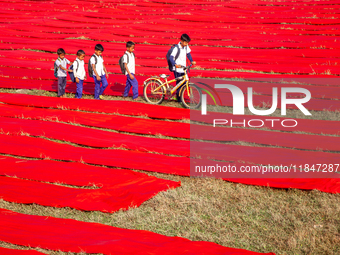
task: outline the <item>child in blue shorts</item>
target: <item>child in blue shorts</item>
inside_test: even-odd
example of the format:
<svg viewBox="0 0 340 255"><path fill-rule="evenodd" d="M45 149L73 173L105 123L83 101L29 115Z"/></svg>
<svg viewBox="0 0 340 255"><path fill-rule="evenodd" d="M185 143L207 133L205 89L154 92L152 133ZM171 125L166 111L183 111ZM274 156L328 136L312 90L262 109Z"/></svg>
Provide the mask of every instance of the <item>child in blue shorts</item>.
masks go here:
<svg viewBox="0 0 340 255"><path fill-rule="evenodd" d="M75 98L79 98L78 99L82 98L83 87L83 83L85 79L87 79L86 75L84 59L85 57L85 52L82 50L78 50L76 59L73 63L73 70L74 76L76 80L77 88L75 96Z"/></svg>
<svg viewBox="0 0 340 255"><path fill-rule="evenodd" d="M90 59L90 63L92 67L93 71L93 76L95 84L94 99L103 99L102 95L108 84L107 80L109 77L108 73L105 67L103 57L101 56L104 50L103 46L101 44L97 44L95 47L95 52Z"/></svg>
<svg viewBox="0 0 340 255"><path fill-rule="evenodd" d="M65 93L67 74L67 72L72 72L72 70L71 69L67 69L67 63L68 65L72 64L69 60L65 58L65 50L61 48L60 48L57 50L58 58L55 62L55 63L58 68L57 72L58 80L58 97L64 98L65 97L66 97Z"/></svg>
<svg viewBox="0 0 340 255"><path fill-rule="evenodd" d="M133 101L138 99L138 82L135 76L135 57L134 53L135 45L136 44L131 41L129 41L125 44L127 49L123 57L123 61L125 68L125 75L127 76L126 85L124 92L123 97L127 97L129 92L132 86L133 97Z"/></svg>

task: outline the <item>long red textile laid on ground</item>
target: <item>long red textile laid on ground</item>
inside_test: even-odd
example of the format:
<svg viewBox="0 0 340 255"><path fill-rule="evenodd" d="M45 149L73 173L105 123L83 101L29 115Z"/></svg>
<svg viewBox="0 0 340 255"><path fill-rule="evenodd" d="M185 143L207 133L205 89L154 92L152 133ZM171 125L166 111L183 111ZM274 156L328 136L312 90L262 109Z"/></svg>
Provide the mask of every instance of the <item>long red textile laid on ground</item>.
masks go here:
<svg viewBox="0 0 340 255"><path fill-rule="evenodd" d="M202 116L200 111L189 110L180 108L164 107L153 106L140 108L143 104L131 102L117 101L96 101L84 99L82 100L66 98L45 97L41 97L30 95L6 93L0 93L0 102L16 105L41 107L69 109L108 113L116 114L118 110L118 114L134 115L145 114L152 118L177 119L190 119L194 121L205 122L208 117L212 120L207 123L212 124L214 119L231 118L238 122L242 121L244 119L247 121L254 117L251 115L233 115L228 113L208 112L208 116ZM311 133L340 134L338 123L334 121L302 119L296 119L298 122L298 126L293 128L277 125L271 127L271 122L265 122L265 127L273 130L292 131L301 131ZM263 120L268 119L268 116L256 116L257 119ZM281 117L272 117L281 121L286 118ZM133 106L130 108L126 109L125 106ZM134 109L136 105L139 109ZM157 112L162 109L161 113Z"/></svg>
<svg viewBox="0 0 340 255"><path fill-rule="evenodd" d="M262 120L265 128L272 130L277 130L289 132L293 132L300 131L308 133L321 134L335 135L340 136L339 122L337 121L322 120L310 119L306 119L294 118L298 123L296 127L283 126L281 123L287 118L281 117L256 116L256 119ZM224 125L218 125L228 127L231 123L231 119L235 124L236 122L240 123L244 122L246 127L251 128L248 124L253 118L254 120L254 115L235 115L231 113L211 112L207 112L207 115L203 116L200 112L196 111L191 111L190 120L205 123L212 125L215 119L227 120L229 122ZM233 127L242 127L242 123L241 125L234 124ZM259 121L255 124L259 125ZM273 120L273 122L269 120Z"/></svg>
<svg viewBox="0 0 340 255"><path fill-rule="evenodd" d="M296 87L303 88L309 90L312 98L331 99L340 99L340 95L336 93L339 89L339 86L326 86L304 85L309 82L309 79L300 79L296 78L295 81L300 83L299 85L276 82L275 83L268 77L267 82L245 81L228 81L228 84L234 85L241 89L244 94L248 94L248 88L250 87L253 89L253 93L272 96L274 87L278 88L278 97L281 97L281 87ZM192 78L191 81L192 82L204 89L215 88L215 84L222 84L226 82L223 80L211 79L196 78ZM339 80L336 78L330 79L323 79L323 81L319 81L318 82L318 78L314 79L314 83L319 83L325 82L329 80L330 83ZM215 91L221 93L231 93L228 89L216 88ZM295 96L302 95L304 98L304 94L295 93ZM294 95L287 94L287 98Z"/></svg>
<svg viewBox="0 0 340 255"><path fill-rule="evenodd" d="M126 210L130 207L137 207L161 191L180 186L179 182L170 181L161 179L141 173L120 169L111 169L100 167L90 166L79 163L70 163L46 160L26 160L10 157L0 156L0 162L1 166L0 175L0 197L6 201L29 204L34 203L46 206L59 207L69 207L82 210L92 211L96 210L104 212L114 212L121 209ZM53 184L53 183L71 185L75 187L68 187Z"/></svg>
<svg viewBox="0 0 340 255"><path fill-rule="evenodd" d="M38 108L24 107L0 104L0 116L26 118L42 120L57 121L76 123L88 126L105 128L110 129L140 134L150 134L155 135L159 134L179 138L196 139L212 141L243 141L261 144L275 145L283 147L308 149L315 150L319 148L326 150L335 151L339 150L339 144L333 142L339 139L339 137L329 137L314 135L274 132L262 130L235 128L214 127L212 126L173 122L137 118L113 115L109 115L63 110L46 109ZM62 134L58 134L60 140L62 138ZM65 137L69 136L72 134L66 134ZM94 131L97 133L100 131Z"/></svg>
<svg viewBox="0 0 340 255"><path fill-rule="evenodd" d="M340 178L278 178L274 179L258 178L254 179L248 178L225 178L224 180L232 182L253 185L277 188L293 188L305 190L311 190L316 189L324 192L331 193L340 193Z"/></svg>
<svg viewBox="0 0 340 255"><path fill-rule="evenodd" d="M187 239L179 237L170 237L142 230L129 230L96 223L89 223L68 219L64 219L42 216L25 215L8 210L0 209L0 240L6 242L24 246L36 247L40 247L44 249L78 253L82 252L89 253L118 254L158 254L162 255L171 254L228 254L233 255L240 254L260 254L260 253L239 249L224 247L214 243L202 241L191 241Z"/></svg>
<svg viewBox="0 0 340 255"><path fill-rule="evenodd" d="M14 155L23 156L33 158L50 158L60 160L91 163L92 164L109 166L121 168L132 169L181 175L189 176L189 159L185 157L172 157L163 155L117 149L110 150L104 149L92 149L80 147L76 147L71 145L58 143L39 138L20 136L0 135L0 153Z"/></svg>
<svg viewBox="0 0 340 255"><path fill-rule="evenodd" d="M127 101L105 100L94 100L82 99L84 100L66 98L50 97L41 96L39 97L31 95L20 94L0 93L0 101L9 104L28 106L32 106L48 108L56 108L87 111L94 112L112 113L136 116L146 116L151 118L168 119L190 119L190 111L187 109L156 105Z"/></svg>
<svg viewBox="0 0 340 255"><path fill-rule="evenodd" d="M290 64L291 58L271 59L270 58L254 60L252 56L248 56L248 60L252 60L252 64L245 61L241 64L236 62L214 61L213 65L216 70L238 70L241 65L244 70L256 70L264 72L279 71L295 71L299 70L300 73L309 73L312 69L317 72L320 73L330 68L335 73L337 72L338 68L334 59L328 57L326 58L315 58L313 59L295 58L294 61L295 66ZM50 70L50 64L55 61L56 55L51 53L39 52L31 52L18 49L20 50L2 50L1 53L0 58L5 58L3 67L13 67L28 68L33 65L45 70ZM163 67L166 63L165 58L158 58L154 55L152 60L149 52L138 52L138 74L141 72L140 67L150 67L155 68L155 73L158 67ZM114 53L114 50L108 57L105 53L105 61L109 71L113 73L119 73L119 67L115 57L121 55L116 51L121 51L117 49ZM199 62L199 69L196 71L210 72L207 70L202 70L201 68L211 69L211 62L206 59L201 59ZM121 79L125 84L126 77L122 75L118 75ZM76 56L67 56L70 61L74 60ZM87 63L91 55L85 57L84 61ZM26 33L30 35L31 31ZM315 94L313 89L312 94Z"/></svg>
<svg viewBox="0 0 340 255"><path fill-rule="evenodd" d="M0 254L5 255L41 255L46 253L42 253L34 250L20 250L4 248L0 247Z"/></svg>
<svg viewBox="0 0 340 255"><path fill-rule="evenodd" d="M112 115L91 113L75 111L35 108L0 104L0 116L23 116L35 119L39 119L53 121L59 121L72 123L76 123L88 126L97 127L140 134L156 135L161 134L167 136L189 138L190 136L190 131L189 124L176 122L171 122L158 120Z"/></svg>
<svg viewBox="0 0 340 255"><path fill-rule="evenodd" d="M173 139L173 140L127 134L118 133L90 128L71 125L62 123L36 120L0 117L0 131L5 134L9 133L15 135L28 134L32 136L44 137L64 141L70 142L95 148L108 148L112 147L119 148L125 148L131 150L146 152L156 152L164 154L168 154L186 156L190 156L190 141Z"/></svg>
<svg viewBox="0 0 340 255"><path fill-rule="evenodd" d="M172 157L163 155L121 150L114 150L92 149L76 147L66 144L61 144L43 139L23 136L0 135L0 153L27 157L32 158L48 158L67 161L73 161L77 162L81 161L92 164L134 169L179 175L185 176L189 176L191 160L186 157ZM210 151L212 157L220 158L237 167L241 166L250 166L255 164L288 165L292 164L299 165L309 164L309 165L322 163L327 164L338 164L338 160L337 154L333 153L302 151L277 148L256 147L233 145L223 145L213 146L214 144L204 151ZM198 157L195 161L195 165L203 165L207 163L217 164L205 158L199 159ZM201 153L200 148L202 145L191 153ZM218 156L213 155L214 151L219 151Z"/></svg>
<svg viewBox="0 0 340 255"><path fill-rule="evenodd" d="M285 60L281 60L278 63L273 60L269 59L267 63L264 63L263 60L256 63L242 63L243 71L251 70L269 73L271 72L286 73L299 71L300 73L307 74L311 71L311 61L301 61L292 65L289 64L289 59ZM3 67L14 67L26 69L35 66L43 70L50 70L52 61L42 61L37 59L41 53L37 54L36 57L29 60L25 59L17 59L12 57L8 50L6 51L2 51L2 58L0 54L0 59L5 57ZM158 67L163 67L166 63L164 59L151 59L145 56L146 54L141 53L137 62L138 74L142 73L149 68L153 68L156 75ZM318 59L317 62L312 65L315 72L320 73L324 72L325 70L329 70L333 73L337 73L340 71L337 65L331 61L328 62L322 59ZM240 63L215 61L213 65L215 70L225 72L240 69ZM208 73L211 66L211 62L202 59L199 63L199 69L192 68L192 77L200 73L198 72ZM119 68L116 59L107 57L105 61L108 69L110 73L119 73ZM87 56L84 61L88 63L90 56ZM73 61L76 57L70 56L70 61ZM163 71L168 72L166 69L159 69ZM143 80L139 80L142 85ZM125 76L121 76L121 78L126 78ZM170 40L168 44L172 44ZM95 34L93 38L97 37ZM28 32L29 35L32 32Z"/></svg>
<svg viewBox="0 0 340 255"><path fill-rule="evenodd" d="M229 145L195 141L173 140L124 134L71 125L67 124L44 121L14 118L0 117L0 130L5 134L21 135L26 134L33 136L43 137L70 142L95 148L107 148L111 147L120 148L125 148L145 152L156 152L166 154L185 156L190 156L190 146L193 152L203 157L214 158L220 160L226 159L225 151L231 146ZM340 151L339 137L306 135L300 134L285 134L283 139L281 145L285 144L288 147L317 150L321 148L326 151ZM261 136L261 132L249 133L241 129L228 129L228 137L235 136L229 140L238 141L238 139L245 141L255 141L259 143L276 144L279 142L261 142L266 140L266 136ZM282 149L280 156L284 154L283 151L294 153L290 150ZM225 140L225 136L221 136L221 140ZM297 152L299 155L305 152ZM289 136L291 141L287 140ZM280 133L273 133L274 135Z"/></svg>

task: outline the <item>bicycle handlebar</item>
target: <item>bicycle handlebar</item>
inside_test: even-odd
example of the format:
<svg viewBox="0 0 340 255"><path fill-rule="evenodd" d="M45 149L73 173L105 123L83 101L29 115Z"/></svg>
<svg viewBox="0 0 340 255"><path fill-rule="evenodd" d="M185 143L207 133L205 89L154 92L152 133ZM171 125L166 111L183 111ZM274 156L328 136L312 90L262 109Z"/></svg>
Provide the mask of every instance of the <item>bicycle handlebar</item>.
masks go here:
<svg viewBox="0 0 340 255"><path fill-rule="evenodd" d="M188 66L180 66L184 69L183 70L191 69L189 68L193 65L191 64Z"/></svg>

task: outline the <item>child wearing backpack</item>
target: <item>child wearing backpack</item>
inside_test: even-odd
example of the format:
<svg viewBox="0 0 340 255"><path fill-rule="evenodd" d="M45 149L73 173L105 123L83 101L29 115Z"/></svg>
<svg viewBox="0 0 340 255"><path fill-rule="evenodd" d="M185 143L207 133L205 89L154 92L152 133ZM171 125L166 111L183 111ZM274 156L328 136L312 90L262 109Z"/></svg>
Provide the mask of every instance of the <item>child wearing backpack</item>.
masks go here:
<svg viewBox="0 0 340 255"><path fill-rule="evenodd" d="M67 73L65 72L72 72L72 70L71 69L67 69L67 64L69 64L70 66L71 62L67 59L65 57L65 53L64 49L60 48L57 50L58 58L55 62L55 69L54 67L55 74L54 74L58 79L58 96L64 98L66 97L65 93L66 83Z"/></svg>
<svg viewBox="0 0 340 255"><path fill-rule="evenodd" d="M77 53L77 57L75 61L73 63L73 71L75 80L77 87L75 98L81 99L82 97L83 87L83 83L86 78L87 80L86 73L84 64L85 52L82 50L78 50Z"/></svg>
<svg viewBox="0 0 340 255"><path fill-rule="evenodd" d="M109 77L108 73L105 67L103 57L101 56L104 50L103 46L101 44L97 44L96 46L95 44L95 52L90 59L88 68L89 74L89 76L93 77L94 79L95 84L94 99L103 99L102 95L108 84L107 80Z"/></svg>
<svg viewBox="0 0 340 255"><path fill-rule="evenodd" d="M186 34L182 34L180 40L178 44L173 46L169 51L167 55L167 58L169 53L170 53L170 55L168 61L170 71L174 72L175 79L176 78L184 75L184 70L180 67L182 66L186 66L186 58L190 59L191 64L195 65L196 63L192 58L191 54L191 50L188 45L191 40L189 36ZM179 93L180 91L180 87L176 92L177 101L180 102L180 97ZM182 81L180 80L179 80L175 83L177 84Z"/></svg>
<svg viewBox="0 0 340 255"><path fill-rule="evenodd" d="M127 77L125 91L124 89L123 97L128 97L128 94L132 86L133 98L133 100L138 100L138 82L135 76L135 54L134 56L135 43L131 41L129 41L125 44L127 49L125 53L122 58L122 62L123 62L125 70L125 74Z"/></svg>

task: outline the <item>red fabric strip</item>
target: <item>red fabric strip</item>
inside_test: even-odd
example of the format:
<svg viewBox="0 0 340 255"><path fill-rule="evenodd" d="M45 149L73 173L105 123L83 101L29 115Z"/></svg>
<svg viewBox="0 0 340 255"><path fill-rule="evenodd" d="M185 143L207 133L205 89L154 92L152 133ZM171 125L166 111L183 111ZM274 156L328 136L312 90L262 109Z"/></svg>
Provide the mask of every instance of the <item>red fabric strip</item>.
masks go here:
<svg viewBox="0 0 340 255"><path fill-rule="evenodd" d="M170 237L142 230L131 230L114 227L96 223L90 223L67 219L61 219L50 217L27 215L18 213L0 208L0 240L19 245L34 247L39 247L51 250L60 250L66 252L78 252L112 254L126 254L127 252L131 254L160 254L164 255L169 254L228 254L232 255L241 254L259 254L259 253L238 249L224 247L214 243L199 241L194 242L180 237Z"/></svg>
<svg viewBox="0 0 340 255"><path fill-rule="evenodd" d="M187 176L189 175L190 159L185 157L172 157L163 155L121 150L116 149L114 150L91 149L71 146L71 145L52 142L44 139L21 136L0 135L0 152L9 154L34 158L50 158L54 159L79 162L83 161L87 163L131 169L136 169L148 171L166 173ZM210 152L211 158L215 158L236 163L240 161L246 162L245 165L254 164L288 165L293 164L299 165L310 164L338 164L337 154L333 153L294 150L278 148L256 147L232 145L214 144L208 144L203 150L205 152ZM192 148L191 154L193 155L202 154L202 149L206 144ZM207 162L205 159L197 159L197 165ZM219 150L219 154L214 152Z"/></svg>
<svg viewBox="0 0 340 255"><path fill-rule="evenodd" d="M190 111L187 109L170 107L127 101L114 101L112 100L108 101L88 100L86 99L82 100L66 98L48 97L39 97L31 95L17 94L12 94L0 93L0 101L10 104L28 106L32 106L48 108L57 108L75 110L80 110L93 112L114 113L135 116L145 116L150 118L167 119L171 119L175 120L182 119L190 119Z"/></svg>
<svg viewBox="0 0 340 255"><path fill-rule="evenodd" d="M77 161L82 160L89 163L112 166L124 167L152 171L169 173L181 175L189 175L189 159L183 158L160 156L154 157L149 154L138 154L116 150L96 150L92 149L78 148L65 144L60 144L41 139L22 136L7 136L1 135L0 152L16 155L39 158L40 157L48 157L61 160L70 160ZM244 163L231 163L240 160L246 162L252 162L260 164L267 163L279 165L287 163L292 164L318 163L322 162L337 163L335 154L315 152L307 152L275 148L268 148L228 145L221 145L204 143L204 146L193 143L196 152L207 157L227 160L231 161L230 165L243 166L250 164ZM337 192L339 184L331 179L326 179L318 186L316 182L312 179L302 179L299 181L288 179L273 179L262 181L258 179L243 179L244 183L255 185L269 185L275 187L288 188L317 189L328 192ZM142 164L136 156L141 155ZM177 146L176 141L172 145ZM148 162L152 162L149 167ZM270 158L266 155L272 155ZM166 143L164 147L168 146ZM79 183L83 185L86 183Z"/></svg>
<svg viewBox="0 0 340 255"><path fill-rule="evenodd" d="M26 133L32 136L40 136L74 143L93 147L106 148L115 146L117 148L121 147L144 152L151 152L153 151L166 154L186 156L190 156L190 142L181 140L170 140L123 134L94 129L52 122L22 119L12 118L0 117L0 128L3 133L17 134ZM321 148L325 151L340 151L340 137L328 136L323 136L274 132L269 131L238 128L209 127L205 126L191 125L191 138L218 141L243 141L252 143L311 150L318 150ZM200 150L200 155L214 158L223 155L223 145L204 143L206 146L199 142L191 142L191 146L195 145L206 149L209 146L218 148L222 151L212 153L205 150ZM218 157L218 159L223 160L223 158Z"/></svg>
<svg viewBox="0 0 340 255"><path fill-rule="evenodd" d="M234 115L231 113L209 112L206 116L201 115L201 113L197 111L191 111L191 120L210 124L212 126L214 119L223 119L228 121L228 126L230 126L231 119L234 123L237 122L241 122L245 121L247 127L249 126L248 121L252 119L258 119L263 121L265 127L272 130L278 130L291 132L298 131L317 134L327 134L340 136L339 122L335 121L319 120L307 119L302 119L294 118L299 124L295 127L285 127L281 125L282 121L286 119L285 117L277 117L257 116L255 117L251 115ZM272 121L266 121L266 119L275 119L274 124L272 124ZM233 125L237 127L241 125Z"/></svg>
<svg viewBox="0 0 340 255"><path fill-rule="evenodd" d="M9 157L0 156L0 162L2 167L0 171L0 192L0 196L6 201L29 204L35 203L46 206L59 207L69 207L82 210L91 211L114 212L121 209L126 210L130 207L137 207L147 200L151 198L159 192L172 188L180 187L180 183L161 179L141 173L136 173L128 170L116 169L109 169L85 165L80 163L69 163L45 160L25 160ZM90 189L73 187L73 188L51 184L54 183L59 183L82 187L88 187L96 185L98 189ZM10 178L13 176L18 178Z"/></svg>
<svg viewBox="0 0 340 255"><path fill-rule="evenodd" d="M322 59L306 62L306 63L294 61L294 65L289 64L289 58L285 61L268 60L267 64L260 60L258 61L261 63L249 63L227 62L215 61L212 63L206 60L200 61L199 64L191 71L204 72L210 71L202 69L217 69L218 71L229 70L250 70L269 73L273 72L280 73L290 73L307 74L315 72L320 73L329 72L333 74L340 73L340 69L337 65L335 60L329 61ZM51 62L43 61L20 59L7 58L3 64L4 67L17 68L31 68L32 65L43 70L51 70ZM140 57L137 63L137 68L138 74L150 69L147 68L154 68L155 75L158 69L161 72L169 73L169 70L158 68L166 66L166 59L144 59ZM109 72L120 73L120 70L116 60L112 58L108 58L105 62ZM89 56L85 58L86 63L91 56ZM72 56L70 61L74 61L75 57ZM122 77L126 78L123 74ZM199 68L201 69L194 69Z"/></svg>
<svg viewBox="0 0 340 255"><path fill-rule="evenodd" d="M67 144L62 144L50 141L44 139L20 136L0 135L1 142L0 149L2 154L19 155L32 158L49 158L68 161L92 163L92 164L109 166L128 169L134 169L172 174L183 175L187 176L189 173L189 159L185 157L172 157L163 155L116 149L112 150L100 149L92 149L72 146Z"/></svg>
<svg viewBox="0 0 340 255"><path fill-rule="evenodd" d="M53 139L75 143L96 148L106 148L113 147L145 152L156 152L166 154L186 156L190 156L190 141L162 139L158 138L125 134L71 125L60 123L45 121L23 119L0 117L0 131L6 134L11 133L9 134L19 135L23 132L33 136L40 136ZM63 133L59 131L63 129Z"/></svg>
<svg viewBox="0 0 340 255"><path fill-rule="evenodd" d="M272 60L288 59L305 58L327 58L331 56L333 58L340 58L340 53L331 49L258 49L236 48L212 47L196 46L192 46L193 53L196 52L195 57L196 60L209 60L213 59L226 60L236 60L249 62L253 59ZM2 49L18 49L19 47L23 47L48 51L54 50L55 52L61 46L67 49L65 54L75 54L79 48L79 44L81 44L84 51L88 54L92 54L94 45L93 41L75 39L63 40L40 40L29 38L22 40L22 38L4 36L2 39L4 43L0 45ZM141 54L146 53L152 58L162 56L164 56L169 48L169 45L154 45L140 44L138 46L138 50ZM103 43L103 47L107 46L108 50L105 50L104 56L118 56L123 54L125 50L125 45L121 43L113 43ZM173 43L177 43L176 39Z"/></svg>
<svg viewBox="0 0 340 255"><path fill-rule="evenodd" d="M31 250L20 250L4 248L0 247L0 254L5 255L39 255L44 254L46 253L41 253L37 251Z"/></svg>
<svg viewBox="0 0 340 255"><path fill-rule="evenodd" d="M0 105L1 110L0 115L10 117L17 116L34 119L77 123L88 126L105 128L141 134L160 134L177 138L198 139L214 141L243 141L254 142L260 144L268 144L277 145L285 147L294 147L308 149L314 149L321 148L325 150L339 150L338 144L333 141L340 138L309 135L271 132L260 130L233 128L228 130L224 127L217 127L198 125L183 123L144 119L122 116L80 112L65 110L42 109L38 108L14 106L15 105ZM311 120L305 121L297 119L296 121L305 124L300 129L298 124L296 128L284 128L275 122L275 126L278 130L293 131L305 131L310 132L315 131L327 133L322 129L323 125L334 124L327 128L329 133L334 134L338 134L337 122ZM213 113L209 119L215 117L220 119L221 117L232 118L235 123L237 119L242 122L245 119L251 119L251 116L240 116L236 118L230 114ZM201 116L199 111L194 111L191 113L193 120L199 120L203 119L205 123L208 118ZM310 123L319 124L317 127L309 127ZM74 141L70 136L65 135L63 139L70 139ZM64 135L55 133L60 140ZM264 121L268 127L272 122ZM34 130L30 132L38 134ZM92 131L96 134L100 131ZM98 145L99 141L93 144ZM281 118L273 118L279 120ZM108 145L107 141L104 145Z"/></svg>
<svg viewBox="0 0 340 255"><path fill-rule="evenodd" d="M0 116L25 116L34 119L44 119L52 121L61 120L59 121L77 123L94 127L98 127L117 130L118 131L123 131L140 134L147 134L154 135L161 134L167 136L175 137L190 138L190 131L189 124L185 123L163 121L159 120L153 120L141 118L102 114L62 110L47 109L27 107L23 107L11 105L0 104Z"/></svg>

